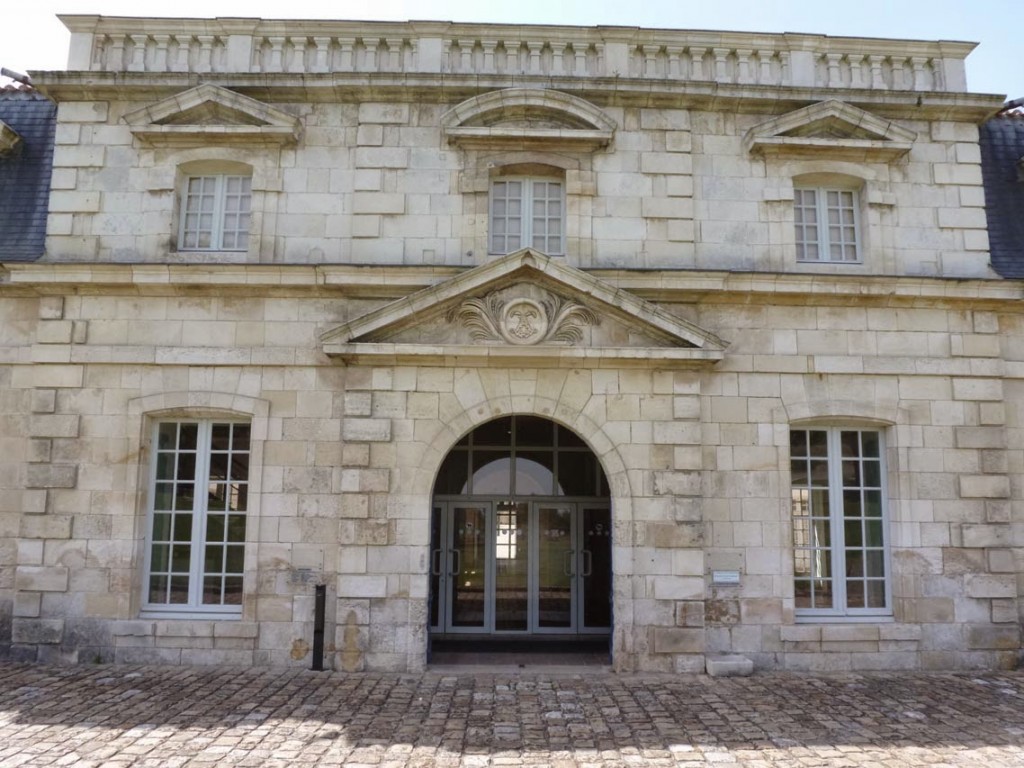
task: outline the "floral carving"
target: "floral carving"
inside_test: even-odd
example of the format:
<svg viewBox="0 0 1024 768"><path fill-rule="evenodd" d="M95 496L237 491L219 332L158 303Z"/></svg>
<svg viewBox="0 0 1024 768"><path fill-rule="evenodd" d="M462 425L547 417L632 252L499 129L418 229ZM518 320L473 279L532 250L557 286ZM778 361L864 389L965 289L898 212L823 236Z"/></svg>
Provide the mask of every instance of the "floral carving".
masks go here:
<svg viewBox="0 0 1024 768"><path fill-rule="evenodd" d="M595 313L581 305L550 294L538 300L523 296L507 299L496 291L481 298L468 299L448 313L449 322L460 321L468 330L475 341L501 341L520 346L553 343L572 345L583 340L583 327L598 325L599 320Z"/></svg>

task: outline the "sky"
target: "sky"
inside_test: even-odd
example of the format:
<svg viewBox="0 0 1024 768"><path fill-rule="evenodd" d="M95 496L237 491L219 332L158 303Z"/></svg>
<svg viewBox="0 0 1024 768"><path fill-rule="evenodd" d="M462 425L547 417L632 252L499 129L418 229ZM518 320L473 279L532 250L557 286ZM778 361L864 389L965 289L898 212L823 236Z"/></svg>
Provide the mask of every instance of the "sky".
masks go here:
<svg viewBox="0 0 1024 768"><path fill-rule="evenodd" d="M403 21L408 19L528 24L613 25L686 29L771 32L799 32L832 35L969 41L981 44L967 59L968 88L973 92L1001 94L1011 98L1024 98L1024 59L1020 35L1024 29L1024 0L743 0L646 0L634 3L617 0L516 0L509 2L470 0L375 0L371 3L316 0L175 0L171 4L141 0L8 0L0 14L0 65L19 72L65 68L69 35L55 14L63 13L133 16L153 15L187 17L238 16L248 17Z"/></svg>

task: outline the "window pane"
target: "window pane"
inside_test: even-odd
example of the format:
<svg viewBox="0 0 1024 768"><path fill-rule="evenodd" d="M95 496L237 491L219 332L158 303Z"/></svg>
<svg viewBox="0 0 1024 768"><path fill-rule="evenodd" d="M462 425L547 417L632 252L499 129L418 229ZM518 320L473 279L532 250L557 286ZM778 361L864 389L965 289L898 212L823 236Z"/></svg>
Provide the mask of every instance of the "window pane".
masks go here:
<svg viewBox="0 0 1024 768"><path fill-rule="evenodd" d="M869 580L866 582L867 592L867 607L872 608L886 608L885 582L880 580Z"/></svg>
<svg viewBox="0 0 1024 768"><path fill-rule="evenodd" d="M150 576L148 600L151 603L165 603L169 601L168 593L169 577L165 575L155 575Z"/></svg>
<svg viewBox="0 0 1024 768"><path fill-rule="evenodd" d="M517 446L521 448L530 446L537 447L552 447L554 440L554 423L542 418L526 416L516 416L515 421L515 438Z"/></svg>
<svg viewBox="0 0 1024 768"><path fill-rule="evenodd" d="M192 514L176 514L173 526L175 541L184 542L190 541L192 536Z"/></svg>
<svg viewBox="0 0 1024 768"><path fill-rule="evenodd" d="M512 441L512 418L504 417L486 423L476 428L472 434L474 446L502 446L511 447Z"/></svg>
<svg viewBox="0 0 1024 768"><path fill-rule="evenodd" d="M511 493L511 469L512 461L507 452L478 450L472 454L473 471L471 493L479 495L506 495Z"/></svg>
<svg viewBox="0 0 1024 768"><path fill-rule="evenodd" d="M848 608L861 608L865 607L865 586L863 580L846 580L847 602Z"/></svg>
<svg viewBox="0 0 1024 768"><path fill-rule="evenodd" d="M187 604L189 599L189 576L172 576L170 579L170 597L169 602L173 604Z"/></svg>
<svg viewBox="0 0 1024 768"><path fill-rule="evenodd" d="M554 451L517 451L515 462L514 493L518 495L554 495Z"/></svg>
<svg viewBox="0 0 1024 768"><path fill-rule="evenodd" d="M203 595L202 600L203 604L221 604L222 577L218 576L206 576L203 581Z"/></svg>
<svg viewBox="0 0 1024 768"><path fill-rule="evenodd" d="M593 496L597 494L597 485L599 469L597 460L593 453L586 451L563 451L558 453L558 484L556 488L557 495L580 496Z"/></svg>
<svg viewBox="0 0 1024 768"><path fill-rule="evenodd" d="M244 570L244 545L234 545L226 547L225 573L241 574Z"/></svg>
<svg viewBox="0 0 1024 768"><path fill-rule="evenodd" d="M242 577L238 576L228 576L224 578L224 591L223 604L230 605L240 605L242 602Z"/></svg>
<svg viewBox="0 0 1024 768"><path fill-rule="evenodd" d="M167 572L169 565L170 546L166 544L154 544L151 551L151 570L154 572Z"/></svg>
<svg viewBox="0 0 1024 768"><path fill-rule="evenodd" d="M813 430L808 433L809 445L810 451L809 455L816 457L825 457L828 455L827 436L827 432L820 430Z"/></svg>
<svg viewBox="0 0 1024 768"><path fill-rule="evenodd" d="M209 545L205 547L204 568L204 573L221 573L223 569L223 547L218 545Z"/></svg>
<svg viewBox="0 0 1024 768"><path fill-rule="evenodd" d="M171 559L171 571L175 573L186 573L190 570L191 560L191 546L188 544L176 544L171 547L172 554Z"/></svg>
<svg viewBox="0 0 1024 768"><path fill-rule="evenodd" d="M171 529L171 514L155 513L153 516L153 532L152 536L154 541L168 541Z"/></svg>

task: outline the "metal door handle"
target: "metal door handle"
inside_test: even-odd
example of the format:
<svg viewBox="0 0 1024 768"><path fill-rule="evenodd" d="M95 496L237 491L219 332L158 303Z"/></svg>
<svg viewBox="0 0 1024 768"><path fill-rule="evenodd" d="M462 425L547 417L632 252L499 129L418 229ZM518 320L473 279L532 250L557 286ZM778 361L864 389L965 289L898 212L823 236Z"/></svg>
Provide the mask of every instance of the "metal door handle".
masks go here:
<svg viewBox="0 0 1024 768"><path fill-rule="evenodd" d="M567 576L574 576L574 550L565 550L563 557L563 573Z"/></svg>
<svg viewBox="0 0 1024 768"><path fill-rule="evenodd" d="M582 576L584 577L588 577L592 575L592 551L585 549L582 552L584 560L584 566Z"/></svg>
<svg viewBox="0 0 1024 768"><path fill-rule="evenodd" d="M431 554L431 575L438 576L442 575L441 559L442 551L441 549L434 549Z"/></svg>
<svg viewBox="0 0 1024 768"><path fill-rule="evenodd" d="M461 551L456 549L452 551L452 559L453 567L450 575L453 576L459 575L461 571Z"/></svg>

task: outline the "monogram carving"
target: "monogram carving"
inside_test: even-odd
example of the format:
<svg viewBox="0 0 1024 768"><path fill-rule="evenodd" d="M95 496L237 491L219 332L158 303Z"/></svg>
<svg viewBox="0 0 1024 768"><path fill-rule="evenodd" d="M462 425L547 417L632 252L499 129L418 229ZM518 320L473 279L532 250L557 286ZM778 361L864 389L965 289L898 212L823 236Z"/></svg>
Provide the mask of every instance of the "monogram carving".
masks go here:
<svg viewBox="0 0 1024 768"><path fill-rule="evenodd" d="M481 298L468 299L448 313L449 322L459 321L468 329L473 339L479 341L504 341L510 344L523 346L550 343L574 345L583 339L583 327L599 325L599 319L592 311L581 305L550 294L538 299L524 297L506 298L496 291Z"/></svg>

